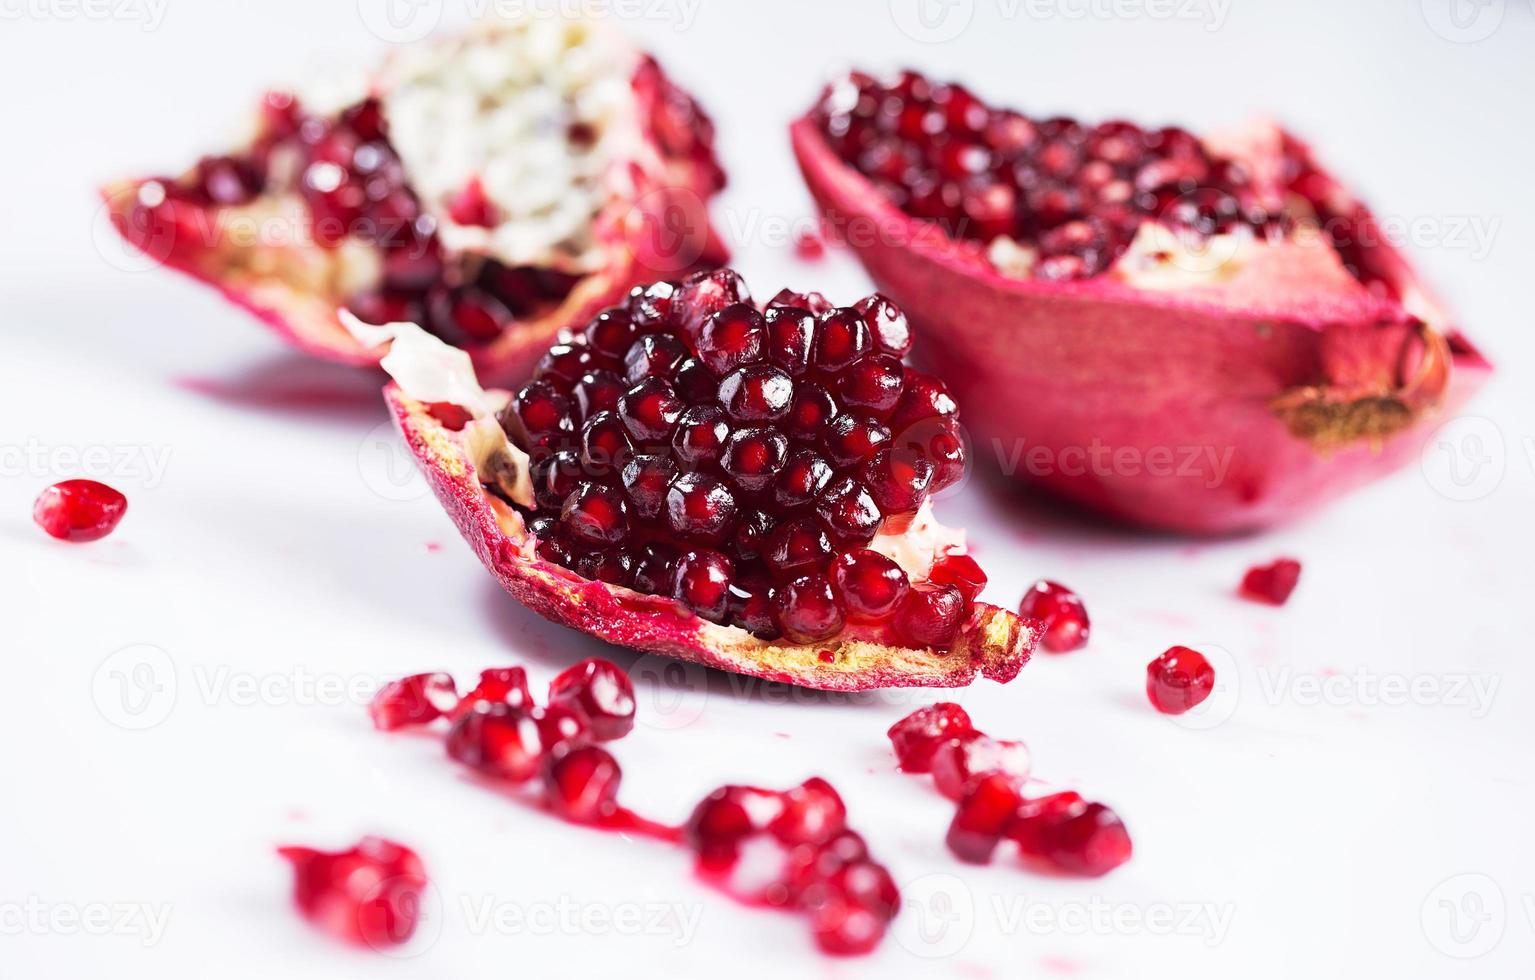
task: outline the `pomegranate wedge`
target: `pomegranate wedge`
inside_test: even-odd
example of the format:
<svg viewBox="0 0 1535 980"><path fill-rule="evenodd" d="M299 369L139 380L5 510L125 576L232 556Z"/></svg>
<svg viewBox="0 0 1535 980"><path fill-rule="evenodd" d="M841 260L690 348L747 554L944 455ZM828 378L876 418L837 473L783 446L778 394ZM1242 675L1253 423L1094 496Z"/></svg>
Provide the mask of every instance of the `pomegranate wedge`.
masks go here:
<svg viewBox="0 0 1535 980"><path fill-rule="evenodd" d="M129 243L155 260L214 286L310 354L344 363L373 364L384 353L360 343L336 317L341 306L368 322L415 321L453 345L468 349L485 377L521 377L561 328L619 300L633 285L724 261L724 251L709 225L706 203L725 183L713 152L713 125L697 104L626 38L597 22L533 17L488 21L464 34L399 50L371 75L326 92L267 94L250 141L226 155L206 157L181 177L121 181L102 190L113 224Z"/></svg>
<svg viewBox="0 0 1535 980"><path fill-rule="evenodd" d="M466 356L408 323L375 329L394 341L383 365L396 380L385 391L395 418L434 490L477 554L510 593L541 615L612 642L766 679L822 689L965 685L978 676L1011 681L1032 652L1040 624L975 599L986 577L965 554L963 533L942 527L933 517L931 495L957 483L965 472L955 404L939 381L901 365L911 341L901 312L878 295L840 310L816 294L781 293L760 309L734 272L721 270L641 288L548 350L531 380L514 392L481 391Z"/></svg>
<svg viewBox="0 0 1535 980"><path fill-rule="evenodd" d="M1317 164L1306 145L1270 123L1232 136L1199 138L1179 128L1152 130L1119 121L1092 126L1067 118L1038 119L985 105L961 86L934 83L909 72L887 81L856 72L829 87L818 104L792 127L793 146L812 194L879 285L930 338L923 355L971 409L966 420L1005 472L1129 522L1196 533L1241 531L1283 520L1400 466L1419 450L1432 419L1458 408L1485 376L1489 366L1452 326L1372 214Z"/></svg>

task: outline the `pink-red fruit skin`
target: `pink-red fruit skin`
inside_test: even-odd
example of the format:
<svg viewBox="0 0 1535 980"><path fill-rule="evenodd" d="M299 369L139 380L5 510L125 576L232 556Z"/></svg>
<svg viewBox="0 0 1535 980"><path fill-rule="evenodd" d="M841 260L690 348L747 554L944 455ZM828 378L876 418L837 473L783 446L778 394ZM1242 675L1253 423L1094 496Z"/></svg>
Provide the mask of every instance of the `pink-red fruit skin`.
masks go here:
<svg viewBox="0 0 1535 980"><path fill-rule="evenodd" d="M1213 690L1215 679L1214 669L1203 655L1187 647L1175 646L1166 651L1147 666L1147 695L1154 707L1164 714L1179 715L1191 710L1207 699Z"/></svg>
<svg viewBox="0 0 1535 980"><path fill-rule="evenodd" d="M892 725L887 733L901 770L908 773L922 773L930 771L934 753L942 743L953 737L969 735L975 731L971 719L960 705L949 702L939 702L916 711Z"/></svg>
<svg viewBox="0 0 1535 980"><path fill-rule="evenodd" d="M35 522L52 537L69 542L80 543L98 540L113 532L127 510L127 499L122 493L109 486L92 480L77 479L60 482L44 490L35 501L33 515Z"/></svg>
<svg viewBox="0 0 1535 980"><path fill-rule="evenodd" d="M294 875L293 899L302 914L316 926L342 940L380 950L409 942L417 927L422 894L428 882L424 866L416 853L400 844L370 836L351 848L337 852L325 852L302 846L284 846L277 851L290 864Z"/></svg>
<svg viewBox="0 0 1535 980"><path fill-rule="evenodd" d="M1253 567L1246 572L1242 584L1241 594L1250 599L1277 606L1287 602L1297 585L1301 572L1301 564L1294 559L1282 558L1267 565Z"/></svg>
<svg viewBox="0 0 1535 980"><path fill-rule="evenodd" d="M1025 595L1020 605L1020 614L1042 621L1045 625L1045 632L1041 642L1046 650L1053 653L1066 653L1086 647L1090 633L1090 623L1084 604L1079 596L1061 584L1046 580L1042 580L1035 583Z"/></svg>

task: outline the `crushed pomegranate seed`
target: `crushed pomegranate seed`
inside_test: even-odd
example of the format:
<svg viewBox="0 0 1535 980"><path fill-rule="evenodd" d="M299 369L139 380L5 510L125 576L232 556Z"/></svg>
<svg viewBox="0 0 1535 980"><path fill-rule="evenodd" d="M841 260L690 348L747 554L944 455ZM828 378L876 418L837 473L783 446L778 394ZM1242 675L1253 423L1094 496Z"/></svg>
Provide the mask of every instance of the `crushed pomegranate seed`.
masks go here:
<svg viewBox="0 0 1535 980"><path fill-rule="evenodd" d="M110 534L122 519L127 509L127 499L123 494L109 486L95 481L76 479L61 482L45 489L35 501L33 515L35 522L54 538L77 543L98 540Z"/></svg>
<svg viewBox="0 0 1535 980"><path fill-rule="evenodd" d="M344 940L379 949L407 943L417 928L421 895L428 883L422 860L409 848L382 838L368 837L351 848L337 852L325 852L302 846L279 847L278 853L289 862L294 874L294 900L301 913L318 927Z"/></svg>
<svg viewBox="0 0 1535 980"><path fill-rule="evenodd" d="M1152 704L1162 713L1176 715L1185 713L1206 700L1213 690L1215 678L1214 669L1203 655L1187 647L1175 646L1166 651L1147 666L1147 694Z"/></svg>
<svg viewBox="0 0 1535 980"><path fill-rule="evenodd" d="M426 724L451 712L459 702L453 677L445 673L438 672L411 676L388 683L376 694L369 707L370 715L376 728L383 731L391 731L404 727Z"/></svg>
<svg viewBox="0 0 1535 980"><path fill-rule="evenodd" d="M1275 174L1252 174L1243 163L1214 152L1188 131L1174 127L1149 130L1123 120L1090 125L1065 117L1040 119L985 105L961 85L940 83L909 71L884 80L857 71L829 86L813 115L834 154L869 180L885 198L914 217L937 223L952 237L984 244L1009 237L1034 253L1033 277L1048 280L1075 280L1101 275L1125 252L1143 224L1154 221L1187 237L1234 233L1268 240L1289 234L1300 219L1313 219L1330 237L1346 269L1371 291L1392 289L1375 253L1357 230L1375 220L1361 204L1339 202L1303 146L1287 136L1282 147L1283 165Z"/></svg>
<svg viewBox="0 0 1535 980"><path fill-rule="evenodd" d="M1267 565L1253 567L1246 572L1242 584L1242 594L1251 599L1275 605L1282 605L1287 601L1297 585L1301 571L1301 564L1294 559L1282 558Z"/></svg>
<svg viewBox="0 0 1535 980"><path fill-rule="evenodd" d="M1080 649L1087 644L1090 632L1090 623L1083 603L1079 596L1064 586L1051 581L1042 580L1032 585L1020 604L1020 615L1042 621L1046 625L1042 643L1046 650L1055 653L1063 653Z"/></svg>
<svg viewBox="0 0 1535 980"><path fill-rule="evenodd" d="M930 771L933 756L939 745L953 737L967 735L974 732L971 719L961 706L950 702L939 702L916 711L892 725L887 732L901 770L910 773L924 773Z"/></svg>
<svg viewBox="0 0 1535 980"><path fill-rule="evenodd" d="M944 649L963 628L986 577L972 559L957 554L942 558L927 581L912 587L903 569L865 549L888 526L903 530L932 494L962 478L966 455L956 427L957 408L942 383L900 363L911 346L911 331L901 311L878 294L839 309L815 294L780 293L763 312L753 305L745 282L728 269L636 289L624 305L602 312L582 329L568 332L544 357L531 380L515 392L500 420L510 440L528 453L537 512L525 515L541 557L590 578L677 600L705 620L806 644L832 639L852 620L866 631L887 629L891 641Z"/></svg>

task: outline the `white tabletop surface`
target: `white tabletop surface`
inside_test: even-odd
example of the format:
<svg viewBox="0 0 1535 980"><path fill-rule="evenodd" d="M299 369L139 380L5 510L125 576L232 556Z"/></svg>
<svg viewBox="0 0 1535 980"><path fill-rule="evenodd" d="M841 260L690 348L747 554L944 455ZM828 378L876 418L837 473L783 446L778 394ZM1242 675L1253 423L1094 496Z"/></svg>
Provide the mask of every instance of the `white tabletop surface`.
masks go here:
<svg viewBox="0 0 1535 980"><path fill-rule="evenodd" d="M10 978L946 976L977 977L1517 977L1535 963L1535 848L1530 847L1535 696L1530 299L1535 227L1529 75L1535 20L1527 0L1445 3L953 0L919 21L915 0L631 2L632 26L715 112L732 181L721 219L757 292L792 283L850 302L869 287L850 255L798 262L782 231L811 214L783 130L834 66L915 64L1031 110L1216 125L1265 109L1309 135L1385 214L1418 231L1416 252L1501 372L1425 462L1302 523L1243 540L1195 544L1096 527L978 478L947 515L967 524L992 577L988 598L1011 606L1035 577L1064 579L1087 597L1096 628L1088 651L1035 660L1011 686L982 683L958 695L985 729L1030 743L1040 779L1110 802L1134 832L1135 859L1110 877L1092 882L956 864L941 844L950 809L924 782L894 772L882 731L927 694L837 698L688 672L678 698L658 679L660 666L541 621L500 593L416 478L387 424L375 377L304 360L213 294L164 273L130 271L98 239L94 184L120 174L171 169L217 144L265 83L383 50L379 3L0 0L0 175L0 452L0 602L8 629L0 722L0 976ZM851 963L819 957L803 919L738 908L692 879L682 852L565 826L467 782L430 739L372 732L359 694L398 673L524 663L539 682L587 654L610 655L640 675L642 726L618 748L627 802L667 820L725 780L784 787L817 772L831 779L913 903L876 956ZM439 901L422 941L395 958L338 946L293 915L275 843L343 844L368 831L397 837L423 853ZM119 533L96 546L65 547L32 526L31 499L51 481L101 470L132 499ZM1228 718L1211 726L1179 725L1152 712L1142 694L1144 663L1174 642L1216 649ZM1282 553L1306 562L1300 590L1277 611L1232 596L1244 568ZM445 22L485 5L446 0ZM443 0L403 7L431 17Z"/></svg>

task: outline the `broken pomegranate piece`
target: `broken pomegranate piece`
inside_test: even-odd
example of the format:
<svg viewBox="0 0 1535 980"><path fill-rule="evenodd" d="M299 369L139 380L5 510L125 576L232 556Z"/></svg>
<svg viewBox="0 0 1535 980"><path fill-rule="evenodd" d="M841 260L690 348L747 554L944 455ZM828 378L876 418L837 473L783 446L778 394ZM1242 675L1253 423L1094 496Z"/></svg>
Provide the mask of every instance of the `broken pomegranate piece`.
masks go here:
<svg viewBox="0 0 1535 980"><path fill-rule="evenodd" d="M789 293L760 311L736 273L720 270L634 289L627 302L560 336L528 381L511 394L482 392L471 372L417 329L393 325L394 350L383 364L397 379L386 394L416 458L468 541L510 592L546 617L620 644L783 682L833 689L964 685L978 675L1011 680L1033 649L1037 624L977 600L986 576L964 549L963 533L936 523L931 496L964 473L964 443L953 438L959 410L940 382L898 362L911 342L899 311L879 296L845 309ZM475 421L453 431L427 406L447 402L471 411Z"/></svg>
<svg viewBox="0 0 1535 980"><path fill-rule="evenodd" d="M383 838L367 837L353 847L337 852L326 852L299 846L280 847L278 853L290 863L294 874L294 901L304 916L321 929L341 939L379 949L407 943L417 927L422 895L428 881L421 859L410 849Z"/></svg>
<svg viewBox="0 0 1535 980"><path fill-rule="evenodd" d="M1296 587L1301 573L1301 564L1293 559L1281 558L1267 565L1253 567L1244 574L1241 591L1243 595L1254 600L1278 606L1286 602Z"/></svg>
<svg viewBox="0 0 1535 980"><path fill-rule="evenodd" d="M620 299L633 284L723 262L725 252L708 222L707 202L725 183L713 152L713 123L633 42L599 21L531 15L484 22L463 34L402 48L350 88L268 94L258 112L254 139L228 155L206 158L185 175L119 182L103 190L114 225L129 243L155 260L207 282L313 355L348 363L375 364L383 352L372 337L347 330L336 311L343 306L365 323L416 322L455 346L469 349L486 377L521 378L562 327Z"/></svg>
<svg viewBox="0 0 1535 980"><path fill-rule="evenodd" d="M1463 405L1489 366L1453 326L1375 216L1323 168L1303 141L1269 123L1222 135L1198 136L1182 128L1037 117L987 104L965 88L907 71L886 79L855 71L836 80L791 131L801 169L830 226L853 248L880 289L941 343L927 344L922 355L956 390L977 443L998 446L1006 472L1123 520L1182 531L1208 533L1254 529L1292 516L1415 459L1434 417Z"/></svg>
<svg viewBox="0 0 1535 980"><path fill-rule="evenodd" d="M35 522L53 538L78 543L99 540L112 532L123 518L127 508L127 499L122 493L107 485L92 480L76 479L61 482L45 489L35 501L33 515Z"/></svg>
<svg viewBox="0 0 1535 980"><path fill-rule="evenodd" d="M1149 700L1162 713L1173 715L1183 714L1204 702L1213 691L1215 679L1214 669L1204 655L1187 647L1175 646L1166 651L1147 666L1147 692Z"/></svg>

